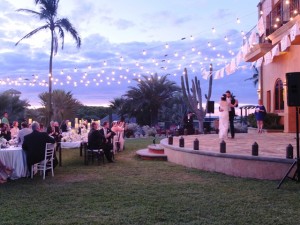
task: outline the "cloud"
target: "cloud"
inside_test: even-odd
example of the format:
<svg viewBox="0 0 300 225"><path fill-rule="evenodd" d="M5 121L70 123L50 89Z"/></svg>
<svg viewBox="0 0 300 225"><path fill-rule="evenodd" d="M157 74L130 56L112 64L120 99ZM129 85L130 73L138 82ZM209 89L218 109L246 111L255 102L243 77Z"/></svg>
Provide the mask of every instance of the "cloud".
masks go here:
<svg viewBox="0 0 300 225"><path fill-rule="evenodd" d="M127 30L127 29L135 27L135 23L128 20L123 19L119 19L113 22L113 24L119 29L123 30Z"/></svg>

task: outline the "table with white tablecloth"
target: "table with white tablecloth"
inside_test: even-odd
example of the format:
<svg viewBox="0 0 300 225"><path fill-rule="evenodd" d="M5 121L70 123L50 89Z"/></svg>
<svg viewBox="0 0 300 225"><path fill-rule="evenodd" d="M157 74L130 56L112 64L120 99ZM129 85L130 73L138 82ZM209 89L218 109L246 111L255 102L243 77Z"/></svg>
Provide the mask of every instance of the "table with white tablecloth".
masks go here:
<svg viewBox="0 0 300 225"><path fill-rule="evenodd" d="M0 159L3 164L8 167L13 169L13 172L11 176L11 179L17 179L23 177L27 177L28 171L26 160L26 155L24 151L23 151L21 147L15 147L11 146L7 148L1 148L0 151Z"/></svg>

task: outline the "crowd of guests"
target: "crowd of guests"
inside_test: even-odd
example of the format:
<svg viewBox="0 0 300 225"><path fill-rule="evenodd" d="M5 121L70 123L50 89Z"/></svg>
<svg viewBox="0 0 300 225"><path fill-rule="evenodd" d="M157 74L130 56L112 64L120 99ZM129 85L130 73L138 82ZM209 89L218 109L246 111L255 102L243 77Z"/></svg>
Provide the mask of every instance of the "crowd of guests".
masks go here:
<svg viewBox="0 0 300 225"><path fill-rule="evenodd" d="M46 143L55 143L60 144L62 136L62 132L68 132L70 128L68 126L68 120L63 121L60 126L57 121L51 121L48 127L45 129L43 125L37 122L29 124L25 121L21 123L21 128L20 130L18 121L13 121L11 128L9 121L7 112L6 111L1 119L0 128L0 137L4 138L8 142L12 141L16 146L21 145L26 154L28 170L30 175L31 166L43 160L45 156L45 151ZM111 163L115 161L113 159L114 154L124 149L124 137L125 123L123 118L122 120L113 122L111 129L108 122L104 122L102 127L100 130L98 122L92 122L90 130L88 134L88 149L103 149L107 161ZM6 166L0 161L0 183L5 183L13 171L13 169ZM80 134L80 129L78 131Z"/></svg>
<svg viewBox="0 0 300 225"><path fill-rule="evenodd" d="M121 121L114 121L112 124L112 128L109 127L109 123L108 122L104 122L102 127L100 130L98 123L94 122L92 122L90 132L89 130L88 137L88 149L94 150L95 149L103 149L105 157L110 163L114 162L113 159L113 155L117 153L119 151L123 151L124 147L124 136L125 124L124 119L119 120Z"/></svg>

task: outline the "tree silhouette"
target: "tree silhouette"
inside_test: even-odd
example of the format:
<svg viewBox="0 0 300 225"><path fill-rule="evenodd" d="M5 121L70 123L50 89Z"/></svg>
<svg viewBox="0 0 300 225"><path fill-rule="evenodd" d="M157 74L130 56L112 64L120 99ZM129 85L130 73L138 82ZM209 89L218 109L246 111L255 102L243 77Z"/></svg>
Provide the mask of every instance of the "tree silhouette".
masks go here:
<svg viewBox="0 0 300 225"><path fill-rule="evenodd" d="M38 16L40 20L46 21L46 24L35 29L27 34L14 45L17 45L24 39L30 38L35 34L42 30L50 30L51 39L51 43L49 65L49 84L48 82L49 90L49 98L47 102L46 109L48 113L48 120L50 121L53 113L52 110L52 85L53 75L52 71L53 63L53 56L57 54L58 48L58 41L59 37L62 40L61 45L62 50L64 48L64 42L65 32L69 32L75 41L78 49L81 45L81 39L78 34L76 30L67 18L58 18L57 14L58 10L59 0L35 0L35 4L40 6L40 11L38 12L33 10L27 9L18 9L17 12L24 12Z"/></svg>

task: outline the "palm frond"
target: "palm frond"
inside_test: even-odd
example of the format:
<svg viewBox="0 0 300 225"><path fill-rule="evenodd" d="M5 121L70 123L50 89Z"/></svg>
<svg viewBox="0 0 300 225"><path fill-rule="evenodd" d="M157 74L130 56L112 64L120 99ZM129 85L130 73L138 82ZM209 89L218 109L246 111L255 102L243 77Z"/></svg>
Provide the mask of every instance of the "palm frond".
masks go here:
<svg viewBox="0 0 300 225"><path fill-rule="evenodd" d="M49 28L49 25L47 25L49 24L45 25L41 27L37 28L29 33L27 34L18 41L15 45L16 46L24 39L30 38L32 36L41 30Z"/></svg>

